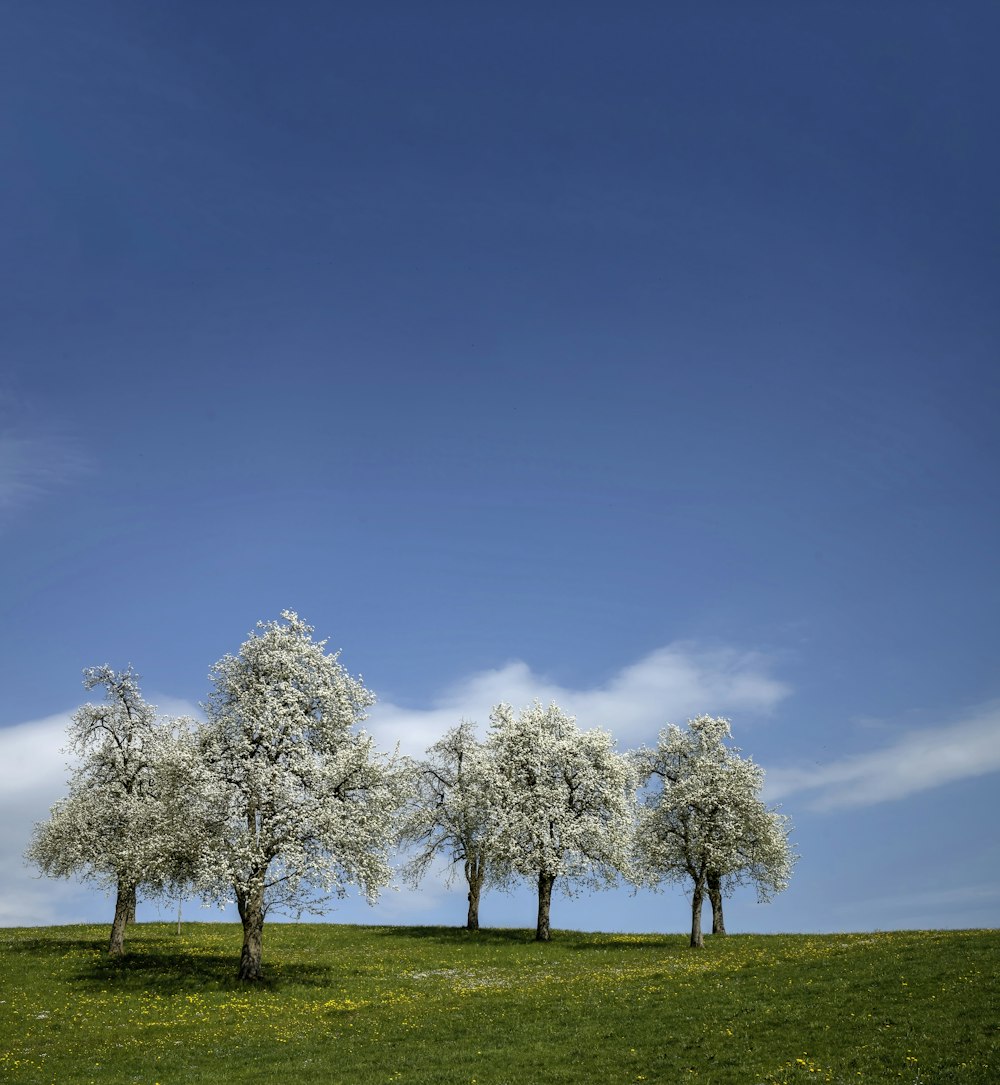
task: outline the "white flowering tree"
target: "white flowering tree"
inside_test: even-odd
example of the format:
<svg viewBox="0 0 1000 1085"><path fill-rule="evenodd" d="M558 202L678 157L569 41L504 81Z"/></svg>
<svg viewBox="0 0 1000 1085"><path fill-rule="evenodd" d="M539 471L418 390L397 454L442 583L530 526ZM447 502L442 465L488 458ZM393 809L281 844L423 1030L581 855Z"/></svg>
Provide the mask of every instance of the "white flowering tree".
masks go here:
<svg viewBox="0 0 1000 1085"><path fill-rule="evenodd" d="M788 840L788 819L765 806L759 796L763 783L763 770L728 744L731 734L729 720L704 715L690 721L685 731L673 725L661 732L656 749L637 751L636 758L641 784L656 779L661 787L650 789L640 807L635 848L637 880L656 886L665 881L689 882L692 894L691 947L700 948L704 943L701 920L704 897L710 895L714 915L713 930L723 934L722 893L738 884L754 884L760 900L768 900L787 886L795 858Z"/></svg>
<svg viewBox="0 0 1000 1085"><path fill-rule="evenodd" d="M484 886L504 884L509 876L508 864L490 848L490 828L494 818L489 785L492 773L488 748L478 739L475 723L463 720L427 750L425 759L413 764L415 785L400 835L401 843L415 850L403 870L410 884L418 884L436 858L448 860L449 885L460 867L468 888L467 930L479 930L479 905Z"/></svg>
<svg viewBox="0 0 1000 1085"><path fill-rule="evenodd" d="M515 715L510 705L501 704L493 708L488 746L493 768L490 785L491 799L496 816L491 833L491 847L504 856L512 871L536 882L538 891L537 941L549 941L551 894L556 882L567 895L584 886L596 888L612 885L628 869L634 807L635 776L630 759L616 753L610 733L597 729L584 731L554 703L545 709L538 702Z"/></svg>
<svg viewBox="0 0 1000 1085"><path fill-rule="evenodd" d="M171 721L169 729L161 730L155 769L156 808L151 847L155 851L160 875L158 894L179 902L188 893L196 891L203 878L202 871L206 856L212 852L209 842L217 839L221 830L220 809L212 778L206 765L204 725L184 718Z"/></svg>
<svg viewBox="0 0 1000 1085"><path fill-rule="evenodd" d="M390 879L389 853L397 835L396 814L404 798L405 775L392 761L376 753L370 736L355 729L375 697L339 664L337 654L326 654L324 641L313 641L313 629L292 612L284 611L280 621L260 622L235 656L227 655L213 667L214 692L207 706L209 722L203 739L208 786L216 812L216 830L202 844L200 887L206 897L222 900L235 898L244 930L238 978L245 981L260 980L264 919L272 909L291 914L320 913L331 896L344 896L349 885L358 886L372 902Z"/></svg>
<svg viewBox="0 0 1000 1085"><path fill-rule="evenodd" d="M157 721L155 708L144 701L132 666L121 673L104 665L84 670L85 689L104 688L105 703L83 705L71 718L66 749L78 761L69 783L69 794L53 806L49 819L36 825L25 857L47 875L61 877L78 876L115 893L116 901L109 946L111 956L123 955L126 925L135 915L137 890L160 891L166 883L182 879L178 849L168 844L163 769L185 730L185 721Z"/></svg>

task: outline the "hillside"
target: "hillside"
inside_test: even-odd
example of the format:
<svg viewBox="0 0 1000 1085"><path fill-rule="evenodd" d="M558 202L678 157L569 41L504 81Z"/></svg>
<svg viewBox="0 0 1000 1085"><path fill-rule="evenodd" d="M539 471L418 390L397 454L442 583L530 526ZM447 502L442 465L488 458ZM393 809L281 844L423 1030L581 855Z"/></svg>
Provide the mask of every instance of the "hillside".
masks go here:
<svg viewBox="0 0 1000 1085"><path fill-rule="evenodd" d="M536 944L525 930L486 930L473 935L445 928L393 928L274 923L265 930L265 984L250 989L234 982L241 933L235 924L187 924L179 936L167 923L130 928L127 959L115 964L105 957L106 927L85 926L0 930L0 1078L13 1083L138 1082L165 1085L222 1081L495 1085L552 1082L710 1082L714 1085L801 1082L994 1082L1000 1079L998 1044L1000 931L949 931L810 936L728 936L692 952L683 936L555 933L552 944Z"/></svg>

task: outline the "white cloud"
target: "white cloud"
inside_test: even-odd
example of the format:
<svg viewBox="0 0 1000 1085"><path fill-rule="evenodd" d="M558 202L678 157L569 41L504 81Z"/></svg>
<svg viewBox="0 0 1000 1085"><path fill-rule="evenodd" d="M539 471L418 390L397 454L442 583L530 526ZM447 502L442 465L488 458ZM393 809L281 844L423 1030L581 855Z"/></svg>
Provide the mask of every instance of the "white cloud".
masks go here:
<svg viewBox="0 0 1000 1085"><path fill-rule="evenodd" d="M70 720L70 713L66 712L35 721L30 721L0 730L0 802L5 807L13 801L18 802L49 795L66 778L65 758L61 752L66 736L66 728Z"/></svg>
<svg viewBox="0 0 1000 1085"><path fill-rule="evenodd" d="M992 703L973 710L962 720L944 726L910 731L890 746L816 767L770 769L767 774L766 794L771 801L802 792L813 792L810 808L823 811L851 807L859 807L902 798L921 791L1000 770L1000 704Z"/></svg>
<svg viewBox="0 0 1000 1085"><path fill-rule="evenodd" d="M172 697L164 694L150 693L149 703L155 707L158 717L166 717L175 718L186 717L198 720L204 721L205 715L201 707L185 699Z"/></svg>
<svg viewBox="0 0 1000 1085"><path fill-rule="evenodd" d="M626 745L652 740L668 722L683 723L686 718L700 713L769 712L790 692L789 687L771 676L769 659L761 654L726 648L706 648L690 642L677 642L656 650L622 669L603 686L577 689L558 684L534 672L524 661L512 661L499 668L475 673L442 692L428 708L410 709L388 702L378 703L369 714L368 728L381 744L390 748L398 742L403 753L420 754L446 730L464 717L486 726L491 708L502 700L519 708L537 699L544 704L554 700L584 727L605 727Z"/></svg>
<svg viewBox="0 0 1000 1085"><path fill-rule="evenodd" d="M65 791L66 760L62 752L69 712L0 729L0 868L4 873L4 888L0 898L0 925L33 925L53 921L71 889L66 885L52 886L54 892L47 892L49 887L24 865L22 855L28 843L33 823L47 816L50 805Z"/></svg>

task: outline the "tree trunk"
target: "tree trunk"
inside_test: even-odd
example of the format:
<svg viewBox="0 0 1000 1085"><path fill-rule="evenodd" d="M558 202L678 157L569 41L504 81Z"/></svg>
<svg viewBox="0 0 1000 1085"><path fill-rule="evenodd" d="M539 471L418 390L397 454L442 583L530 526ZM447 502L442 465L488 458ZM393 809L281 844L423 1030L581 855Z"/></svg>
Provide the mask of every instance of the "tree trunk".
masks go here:
<svg viewBox="0 0 1000 1085"><path fill-rule="evenodd" d="M703 876L695 882L692 898L692 923L690 941L690 948L703 948L704 940L702 930L701 917L705 887L705 880Z"/></svg>
<svg viewBox="0 0 1000 1085"><path fill-rule="evenodd" d="M261 965L262 953L262 935L265 916L262 888L252 888L246 892L236 889L237 904L243 928L243 942L238 977L242 982L257 982L264 978Z"/></svg>
<svg viewBox="0 0 1000 1085"><path fill-rule="evenodd" d="M482 864L467 860L465 864L465 872L469 887L468 898L468 911L466 929L473 931L479 930L479 905L483 880Z"/></svg>
<svg viewBox="0 0 1000 1085"><path fill-rule="evenodd" d="M536 941L549 941L551 937L550 924L550 912L552 888L555 880L555 876L547 873L540 873L538 879L538 914L536 932Z"/></svg>
<svg viewBox="0 0 1000 1085"><path fill-rule="evenodd" d="M726 935L723 908L723 897L721 887L721 876L716 872L708 874L707 883L707 889L712 911L712 935Z"/></svg>
<svg viewBox="0 0 1000 1085"><path fill-rule="evenodd" d="M133 887L130 894L128 911L127 922L134 924L136 921L136 916L137 896L135 887Z"/></svg>
<svg viewBox="0 0 1000 1085"><path fill-rule="evenodd" d="M111 931L108 954L113 957L120 957L124 955L125 930L129 919L130 912L134 914L135 900L135 888L119 880L116 895L115 913Z"/></svg>

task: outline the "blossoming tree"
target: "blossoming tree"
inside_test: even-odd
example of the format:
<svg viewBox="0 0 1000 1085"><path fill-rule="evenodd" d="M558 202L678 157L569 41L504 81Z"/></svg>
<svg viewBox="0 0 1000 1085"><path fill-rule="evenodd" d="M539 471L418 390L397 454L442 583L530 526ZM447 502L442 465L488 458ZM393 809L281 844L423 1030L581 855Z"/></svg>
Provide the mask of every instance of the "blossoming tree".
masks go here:
<svg viewBox="0 0 1000 1085"><path fill-rule="evenodd" d="M401 831L401 843L416 850L405 866L405 876L413 885L420 881L435 858L443 857L449 860L449 881L453 878L460 864L468 889L467 930L479 930L479 906L482 890L488 884L503 885L510 874L500 854L491 849L490 830L493 819L493 807L489 785L492 769L488 750L477 737L475 723L463 720L427 750L426 758L413 764L415 787Z"/></svg>
<svg viewBox="0 0 1000 1085"><path fill-rule="evenodd" d="M397 833L395 818L405 794L405 773L391 760L375 752L370 736L354 729L375 699L359 680L348 675L334 654L325 653L326 642L312 640L313 629L292 612L284 611L280 621L260 622L235 656L227 655L213 667L214 692L208 703L209 722L204 735L204 762L217 830L202 842L199 883L203 894L216 899L235 899L244 930L238 978L245 981L260 980L264 918L273 909L295 914L320 913L331 895L344 896L349 885L358 886L372 902L390 879L389 853Z"/></svg>
<svg viewBox="0 0 1000 1085"><path fill-rule="evenodd" d="M722 893L737 884L754 884L760 900L768 900L788 885L794 858L788 839L788 818L766 807L759 796L763 781L763 770L726 743L732 735L729 720L704 715L689 721L686 731L672 725L660 733L656 749L637 751L636 758L641 784L656 778L661 786L648 792L640 807L635 840L636 879L655 886L665 881L689 881L692 888L691 947L704 946L700 912L707 892L712 899L714 918L713 929L723 934Z"/></svg>
<svg viewBox="0 0 1000 1085"><path fill-rule="evenodd" d="M66 751L79 759L69 783L69 794L53 806L49 819L36 825L25 857L48 875L62 877L77 875L116 893L116 901L109 946L111 956L123 955L126 925L135 915L137 890L142 886L154 892L182 878L177 849L168 844L166 812L169 788L164 786L164 770L186 730L184 721L157 721L156 710L143 699L133 668L118 672L105 665L84 670L85 689L104 688L105 704L85 704L71 717Z"/></svg>
<svg viewBox="0 0 1000 1085"><path fill-rule="evenodd" d="M629 866L635 783L631 760L615 751L611 734L599 729L584 731L554 703L545 709L537 702L516 715L508 704L497 705L492 712L488 745L493 769L490 779L491 802L496 815L491 832L491 846L504 856L514 872L536 881L538 890L537 940L549 941L551 894L556 881L569 895L580 886L600 887L612 884Z"/></svg>

